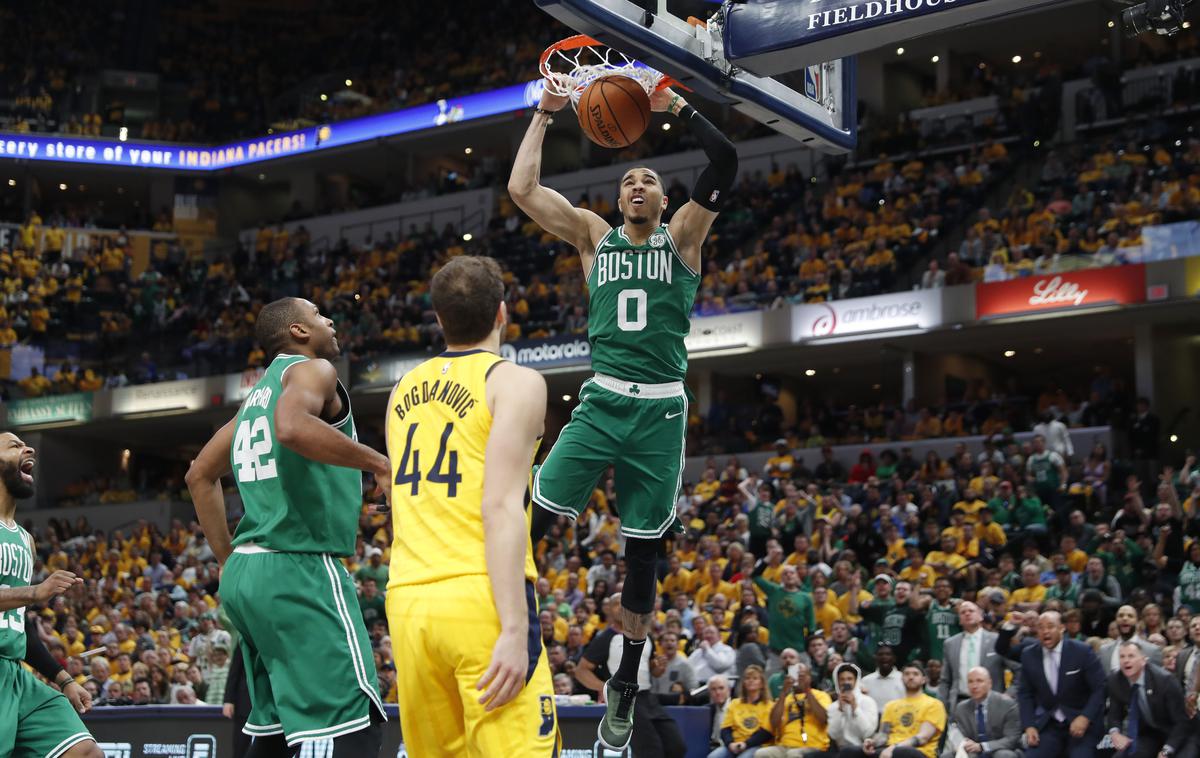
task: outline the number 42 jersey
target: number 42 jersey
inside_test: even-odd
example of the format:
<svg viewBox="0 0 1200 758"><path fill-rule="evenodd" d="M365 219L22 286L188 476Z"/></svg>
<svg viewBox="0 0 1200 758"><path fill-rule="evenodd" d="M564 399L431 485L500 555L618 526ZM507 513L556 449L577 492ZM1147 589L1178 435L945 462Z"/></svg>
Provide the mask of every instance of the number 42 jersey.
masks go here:
<svg viewBox="0 0 1200 758"><path fill-rule="evenodd" d="M233 539L233 546L249 543L280 552L325 553L337 556L353 556L362 504L362 476L359 470L315 462L279 444L275 433L275 410L281 396L284 375L293 366L309 359L304 356L281 354L276 356L242 404L235 418L235 433L231 453L232 468L245 511ZM337 390L343 409L330 425L352 439L357 439L348 393L339 380Z"/></svg>
<svg viewBox="0 0 1200 758"><path fill-rule="evenodd" d="M622 226L614 227L597 246L594 263L587 276L589 295L589 338L594 371L622 380L652 384L684 381L687 368L686 337L690 330L690 316L701 277L683 261L666 226L660 224L648 237L644 244L636 245L626 236Z"/></svg>
<svg viewBox="0 0 1200 758"><path fill-rule="evenodd" d="M494 420L487 402L487 377L503 359L485 349L443 353L413 368L394 387L387 408L387 442L394 484L391 499L394 532L388 589L488 573L482 508L486 451ZM532 583L538 578L527 535L524 562L526 579ZM528 535L528 514L522 527Z"/></svg>

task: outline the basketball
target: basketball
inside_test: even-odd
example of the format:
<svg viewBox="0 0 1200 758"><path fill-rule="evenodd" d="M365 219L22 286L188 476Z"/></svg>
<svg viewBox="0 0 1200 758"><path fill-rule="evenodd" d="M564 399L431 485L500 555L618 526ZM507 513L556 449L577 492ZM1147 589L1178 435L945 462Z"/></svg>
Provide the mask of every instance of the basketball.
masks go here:
<svg viewBox="0 0 1200 758"><path fill-rule="evenodd" d="M648 128L651 112L649 98L641 84L631 78L623 76L608 76L592 82L583 92L578 104L578 114L581 127L589 139L599 145L609 148L621 148L629 146L640 138Z"/></svg>

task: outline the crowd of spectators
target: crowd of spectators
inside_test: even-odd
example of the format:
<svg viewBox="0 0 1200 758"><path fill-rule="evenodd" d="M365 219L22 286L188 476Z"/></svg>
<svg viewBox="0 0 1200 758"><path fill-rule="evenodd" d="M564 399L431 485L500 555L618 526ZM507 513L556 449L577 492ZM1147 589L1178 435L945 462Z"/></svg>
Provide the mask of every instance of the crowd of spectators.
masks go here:
<svg viewBox="0 0 1200 758"><path fill-rule="evenodd" d="M661 563L648 691L662 704L706 704L714 715L712 747L804 746L788 709L820 707L828 718L807 721L808 747L859 747L868 737L894 744L914 737L924 721L935 726L920 754L933 758L945 734L962 739L926 697L954 706L971 688L961 634L982 628L997 660L973 659L993 672L987 687L1015 694L1025 685L1016 662L1038 638L1045 611L1060 612L1066 635L1095 649L1107 675L1118 670L1118 643L1132 639L1155 664L1178 679L1189 715L1195 712L1196 678L1187 666L1200 641L1200 471L1196 456L1179 459L1158 449L1160 430L1148 406L1142 402L1117 459L1100 444L1085 452L1071 449L1053 422L1045 422L1032 442L969 450L961 443L949 454L861 461L849 468L826 451L810 471L785 441L760 470L748 470L737 458L711 463L698 481L687 483L677 506L685 532L670 538ZM112 533L54 520L37 534L35 581L57 568L74 571L86 581L38 612L46 645L100 704L232 702L225 686L238 641L221 618L215 562L198 526L173 522L165 534L146 522ZM606 675L609 640L619 629L618 599L624 572L619 493L606 475L577 523L560 520L535 548L540 632L562 702L586 702ZM355 554L344 561L360 587L360 606L375 650L380 692L393 702L395 676L382 600L393 533L389 516L363 511ZM926 708L900 728L903 708ZM877 735L877 719L892 724L891 734Z"/></svg>
<svg viewBox="0 0 1200 758"><path fill-rule="evenodd" d="M958 248L944 263L933 259L921 279L924 288L981 281L990 282L1083 268L1118 265L1143 260L1142 227L1200 218L1200 142L1189 125L1155 122L1149 126L1131 127L1097 140L1056 147L1046 156L1036 186L1019 186L1001 208L981 208Z"/></svg>

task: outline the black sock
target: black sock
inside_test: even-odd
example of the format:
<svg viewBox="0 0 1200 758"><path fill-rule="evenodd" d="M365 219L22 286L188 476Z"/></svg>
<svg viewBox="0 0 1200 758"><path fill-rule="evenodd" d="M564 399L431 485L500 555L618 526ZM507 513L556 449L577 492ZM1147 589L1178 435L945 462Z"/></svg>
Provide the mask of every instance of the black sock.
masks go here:
<svg viewBox="0 0 1200 758"><path fill-rule="evenodd" d="M623 639L623 652L620 665L612 677L626 683L637 683L638 673L646 642L646 638L636 641L625 635Z"/></svg>

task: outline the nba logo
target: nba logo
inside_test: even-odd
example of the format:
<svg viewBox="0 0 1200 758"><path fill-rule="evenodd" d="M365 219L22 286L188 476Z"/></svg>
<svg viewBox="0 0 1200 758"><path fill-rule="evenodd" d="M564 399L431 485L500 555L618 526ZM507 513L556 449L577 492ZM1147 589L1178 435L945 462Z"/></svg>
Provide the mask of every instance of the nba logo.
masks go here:
<svg viewBox="0 0 1200 758"><path fill-rule="evenodd" d="M821 65L810 66L805 69L805 88L804 93L806 97L820 103L821 99L820 93L823 92L822 81L824 74Z"/></svg>
<svg viewBox="0 0 1200 758"><path fill-rule="evenodd" d="M186 754L187 758L216 758L217 754L216 738L211 735L190 735L186 744L187 749Z"/></svg>

